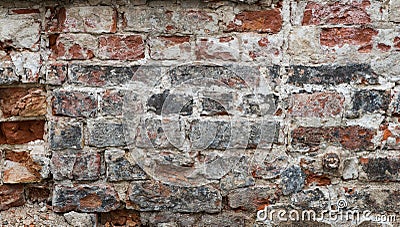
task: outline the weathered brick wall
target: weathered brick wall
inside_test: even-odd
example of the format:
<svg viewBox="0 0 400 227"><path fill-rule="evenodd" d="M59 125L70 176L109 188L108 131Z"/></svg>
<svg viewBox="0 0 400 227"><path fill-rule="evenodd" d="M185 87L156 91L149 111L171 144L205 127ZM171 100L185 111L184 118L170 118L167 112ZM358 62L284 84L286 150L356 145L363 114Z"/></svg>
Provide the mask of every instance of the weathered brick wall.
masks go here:
<svg viewBox="0 0 400 227"><path fill-rule="evenodd" d="M199 1L94 0L90 1L1 1L0 10L0 225L29 225L122 226L253 226L256 222L257 212L264 209L307 210L319 211L337 209L338 201L346 201L344 210L369 210L374 215L400 215L400 161L398 152L400 148L400 0L309 0L263 0ZM291 226L379 226L384 224L366 220L356 222L326 218L318 221L271 221L270 225Z"/></svg>

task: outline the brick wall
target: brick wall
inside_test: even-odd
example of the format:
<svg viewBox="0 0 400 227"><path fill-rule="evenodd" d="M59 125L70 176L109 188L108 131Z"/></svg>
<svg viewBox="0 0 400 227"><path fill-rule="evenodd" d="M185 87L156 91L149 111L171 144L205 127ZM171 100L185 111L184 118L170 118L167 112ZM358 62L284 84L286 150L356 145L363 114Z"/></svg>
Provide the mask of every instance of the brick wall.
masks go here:
<svg viewBox="0 0 400 227"><path fill-rule="evenodd" d="M358 0L334 1L256 0L206 1L184 0L180 1L134 0L100 1L4 1L0 5L0 225L13 225L131 226L254 226L258 212L266 207L272 209L311 209L317 212L334 208L341 199L346 201L345 210L369 210L374 215L400 215L400 161L398 152L400 148L400 1ZM275 220L269 224L283 226L319 226L382 225L373 221L363 220L356 222L326 218L318 221Z"/></svg>

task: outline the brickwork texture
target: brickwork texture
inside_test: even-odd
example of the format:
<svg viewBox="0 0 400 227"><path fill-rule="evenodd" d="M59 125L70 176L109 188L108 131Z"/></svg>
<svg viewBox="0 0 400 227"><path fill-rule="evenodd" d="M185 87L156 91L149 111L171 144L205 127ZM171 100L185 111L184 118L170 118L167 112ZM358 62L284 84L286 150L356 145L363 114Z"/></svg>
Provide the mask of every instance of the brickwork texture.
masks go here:
<svg viewBox="0 0 400 227"><path fill-rule="evenodd" d="M159 0L19 1L0 1L0 226L400 226L400 0ZM285 214L262 218L267 211L280 209L287 212L313 210L319 218L298 218ZM369 217L331 219L327 211L370 211Z"/></svg>

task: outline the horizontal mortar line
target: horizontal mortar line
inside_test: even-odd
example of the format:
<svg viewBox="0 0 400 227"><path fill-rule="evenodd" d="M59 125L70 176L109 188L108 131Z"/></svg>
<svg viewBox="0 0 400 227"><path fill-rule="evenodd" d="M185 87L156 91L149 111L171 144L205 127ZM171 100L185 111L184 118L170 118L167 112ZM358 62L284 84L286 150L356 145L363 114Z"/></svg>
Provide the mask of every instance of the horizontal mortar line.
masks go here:
<svg viewBox="0 0 400 227"><path fill-rule="evenodd" d="M4 118L0 119L0 122L15 122L24 121L41 120L45 120L47 119L46 116L38 116L30 117L26 117L12 116L14 117Z"/></svg>

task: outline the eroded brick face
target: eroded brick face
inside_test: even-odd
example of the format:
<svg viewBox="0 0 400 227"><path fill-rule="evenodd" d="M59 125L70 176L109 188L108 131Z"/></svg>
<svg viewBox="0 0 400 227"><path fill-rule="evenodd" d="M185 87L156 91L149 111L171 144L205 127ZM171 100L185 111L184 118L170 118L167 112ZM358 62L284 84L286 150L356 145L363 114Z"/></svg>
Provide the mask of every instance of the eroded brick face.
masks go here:
<svg viewBox="0 0 400 227"><path fill-rule="evenodd" d="M103 59L122 60L136 60L144 58L144 43L142 37L138 35L137 36L133 35L129 36L120 36L112 35L110 36L103 36L99 38L99 57Z"/></svg>
<svg viewBox="0 0 400 227"><path fill-rule="evenodd" d="M23 152L5 151L5 158L3 174L3 183L26 183L39 182L42 178L40 171L43 168L40 164L34 161L28 152Z"/></svg>
<svg viewBox="0 0 400 227"><path fill-rule="evenodd" d="M372 41L373 37L379 33L377 31L371 28L327 28L322 30L320 38L321 45L332 47L337 46L341 47L346 44L353 45L357 45L365 47L366 46L372 45Z"/></svg>
<svg viewBox="0 0 400 227"><path fill-rule="evenodd" d="M323 4L318 3L314 2L308 2L304 14L302 24L305 25L312 25L335 24L365 24L370 23L371 19L366 9L370 6L370 1L361 1L363 2L354 1L348 4L344 4L339 1L333 3Z"/></svg>
<svg viewBox="0 0 400 227"><path fill-rule="evenodd" d="M369 129L358 126L351 126L349 127L314 127L300 127L295 129L291 134L293 139L292 141L294 145L304 145L312 147L321 145L321 143L331 143L342 146L346 149L353 150L365 150L373 149L372 139L375 133L374 131Z"/></svg>
<svg viewBox="0 0 400 227"><path fill-rule="evenodd" d="M0 210L5 210L11 207L23 205L25 203L25 199L23 195L24 191L24 186L22 185L4 185L0 186L0 197L1 203Z"/></svg>
<svg viewBox="0 0 400 227"><path fill-rule="evenodd" d="M235 20L228 22L226 30L231 31L246 32L250 32L277 33L281 30L282 24L282 18L281 13L279 9L273 9L275 10L255 11L245 11L235 15Z"/></svg>
<svg viewBox="0 0 400 227"><path fill-rule="evenodd" d="M297 94L291 97L291 104L289 112L292 116L303 117L334 117L340 115L343 109L343 105L344 99L343 95L335 93L324 92L320 93L311 94Z"/></svg>
<svg viewBox="0 0 400 227"><path fill-rule="evenodd" d="M338 200L347 200L341 211L370 210L373 215L399 215L400 185L400 76L400 4L398 0L377 1L373 0L281 0L101 1L0 1L0 226L252 226L269 224L279 226L372 226L383 224L372 221L343 220L334 221L326 215L320 220L322 211L338 209ZM314 211L318 220L257 221L257 213L265 210ZM400 226L399 220L389 220L385 225Z"/></svg>
<svg viewBox="0 0 400 227"><path fill-rule="evenodd" d="M5 88L0 90L0 102L2 110L2 114L4 118L15 116L23 116L28 117L37 116L41 116L45 115L47 111L46 109L47 107L46 94L44 90L39 88L33 88L29 89L21 88Z"/></svg>
<svg viewBox="0 0 400 227"><path fill-rule="evenodd" d="M45 121L41 120L32 120L28 121L8 122L0 122L0 144L23 144L31 141L38 140L42 140L44 135L44 129Z"/></svg>

